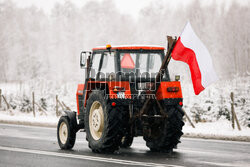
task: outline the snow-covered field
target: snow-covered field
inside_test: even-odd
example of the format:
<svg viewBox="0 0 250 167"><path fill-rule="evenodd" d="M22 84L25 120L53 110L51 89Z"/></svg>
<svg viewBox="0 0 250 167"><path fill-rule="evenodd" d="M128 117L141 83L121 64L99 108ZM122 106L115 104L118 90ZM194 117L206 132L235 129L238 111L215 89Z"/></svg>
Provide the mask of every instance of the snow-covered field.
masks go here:
<svg viewBox="0 0 250 167"><path fill-rule="evenodd" d="M3 112L4 111L0 112L0 124L1 122L4 123L16 124L27 125L44 126L54 127L56 126L59 119L58 117L52 116L43 116L39 115L35 117L34 117L32 113L28 114L24 113L20 113L20 112L13 115L5 114L7 113Z"/></svg>
<svg viewBox="0 0 250 167"><path fill-rule="evenodd" d="M197 136L211 136L242 137L250 137L250 95L250 77L244 78L237 77L237 79L222 81L220 81L212 85L198 96L194 96L192 85L188 82L182 82L182 88L184 99L184 108L197 128L192 128L187 121L183 129L183 130L186 135ZM0 84L0 89L2 89L2 94L5 96L11 107L8 111L4 101L2 99L2 108L0 108L0 121L3 122L29 124L53 126L56 126L58 119L56 115L55 106L56 102L55 97L58 95L59 100L62 101L74 111L76 111L76 100L75 95L77 87L77 83L59 83L42 80L31 81L24 83L4 83ZM239 132L235 123L235 129L232 129L231 122L231 102L230 93L234 91L235 101L235 110L241 126L242 130ZM40 111L38 107L36 107L36 118L33 117L32 108L32 92L35 91L35 101L45 110L47 115ZM59 111L63 110L60 106Z"/></svg>
<svg viewBox="0 0 250 167"><path fill-rule="evenodd" d="M233 129L230 121L226 120L221 120L219 121L213 122L199 123L195 124L194 123L195 127L194 129L190 124L186 122L185 126L183 127L183 131L185 136L195 137L206 138L218 139L233 140L247 141L250 142L250 128L241 126L241 131L238 130L236 125L235 124L235 129Z"/></svg>

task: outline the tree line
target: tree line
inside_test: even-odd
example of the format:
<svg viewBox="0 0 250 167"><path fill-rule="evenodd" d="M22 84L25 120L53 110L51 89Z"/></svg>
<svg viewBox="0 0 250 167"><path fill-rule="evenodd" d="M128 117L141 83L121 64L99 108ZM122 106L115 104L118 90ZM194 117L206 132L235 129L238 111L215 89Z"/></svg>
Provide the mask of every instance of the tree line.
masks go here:
<svg viewBox="0 0 250 167"><path fill-rule="evenodd" d="M224 5L216 5L216 2L203 6L199 0L195 0L186 5L180 4L177 8L172 8L166 4L163 0L155 1L140 11L138 18L120 12L113 1L106 0L98 2L90 1L80 8L68 1L61 3L56 3L49 14L34 6L26 8L19 8L11 1L6 0L0 3L0 82L21 82L32 79L44 79L60 81L82 81L84 72L80 70L79 63L79 55L82 50L89 50L96 46L109 44L113 45L128 44L153 44L166 46L166 35L179 36L186 22L190 21L195 31L208 48L212 56L215 68L218 74L222 78L232 78L238 76L250 76L249 60L250 50L250 5L242 5L234 1L228 8ZM170 67L174 73L182 73L186 71L185 66L181 66L173 61Z"/></svg>

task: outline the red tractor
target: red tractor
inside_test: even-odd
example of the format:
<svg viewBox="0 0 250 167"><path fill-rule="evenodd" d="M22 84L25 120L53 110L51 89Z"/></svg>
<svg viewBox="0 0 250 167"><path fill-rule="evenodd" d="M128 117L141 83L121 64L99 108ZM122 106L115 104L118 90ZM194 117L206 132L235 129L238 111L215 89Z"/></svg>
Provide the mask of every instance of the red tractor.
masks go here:
<svg viewBox="0 0 250 167"><path fill-rule="evenodd" d="M71 149L74 145L76 137L76 132L82 128L86 133L86 138L92 151L102 153L109 152L113 152L121 147L125 148L131 146L134 137L142 136L151 151L168 152L173 150L177 145L182 134L182 128L184 124L182 120L184 113L182 109L182 93L178 75L174 81L170 81L167 65L171 57L171 52L176 40L169 38L168 50L165 54L164 47L152 46L110 46L93 48L92 52L82 52L80 63L81 67L86 69L85 84L79 84L76 95L78 113L66 111L59 121L57 129L57 135L59 146L63 149Z"/></svg>

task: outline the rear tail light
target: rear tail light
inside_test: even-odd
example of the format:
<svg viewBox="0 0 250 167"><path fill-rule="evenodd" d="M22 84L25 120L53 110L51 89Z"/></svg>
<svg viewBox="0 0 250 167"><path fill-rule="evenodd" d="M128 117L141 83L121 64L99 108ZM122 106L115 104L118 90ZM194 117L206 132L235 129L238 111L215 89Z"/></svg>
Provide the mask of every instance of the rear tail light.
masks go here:
<svg viewBox="0 0 250 167"><path fill-rule="evenodd" d="M181 100L179 103L180 106L183 106L183 102Z"/></svg>
<svg viewBox="0 0 250 167"><path fill-rule="evenodd" d="M167 90L169 92L178 92L179 91L179 87L168 87Z"/></svg>
<svg viewBox="0 0 250 167"><path fill-rule="evenodd" d="M112 106L115 107L116 105L116 103L114 102L112 102Z"/></svg>

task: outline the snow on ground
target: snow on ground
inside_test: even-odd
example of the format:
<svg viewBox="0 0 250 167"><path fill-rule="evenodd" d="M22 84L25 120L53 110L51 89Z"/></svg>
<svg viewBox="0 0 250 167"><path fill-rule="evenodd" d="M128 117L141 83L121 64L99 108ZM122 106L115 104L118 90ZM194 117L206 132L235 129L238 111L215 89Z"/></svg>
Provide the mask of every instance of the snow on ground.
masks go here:
<svg viewBox="0 0 250 167"><path fill-rule="evenodd" d="M208 136L217 136L234 137L241 137L245 136L250 137L250 128L245 127L241 126L241 131L239 131L236 124L235 125L235 129L232 128L232 125L230 121L226 120L219 120L221 121L213 122L200 123L194 124L196 128L194 128L186 122L185 124L186 124L183 128L184 135L185 134L192 134Z"/></svg>
<svg viewBox="0 0 250 167"><path fill-rule="evenodd" d="M28 113L16 113L13 115L12 113L11 115L6 113L5 111L1 111L0 114L0 122L4 123L19 124L24 125L28 125L45 126L54 127L56 126L59 119L60 118L58 118L54 116L43 116L39 115L35 117L34 117L32 113L26 114Z"/></svg>

